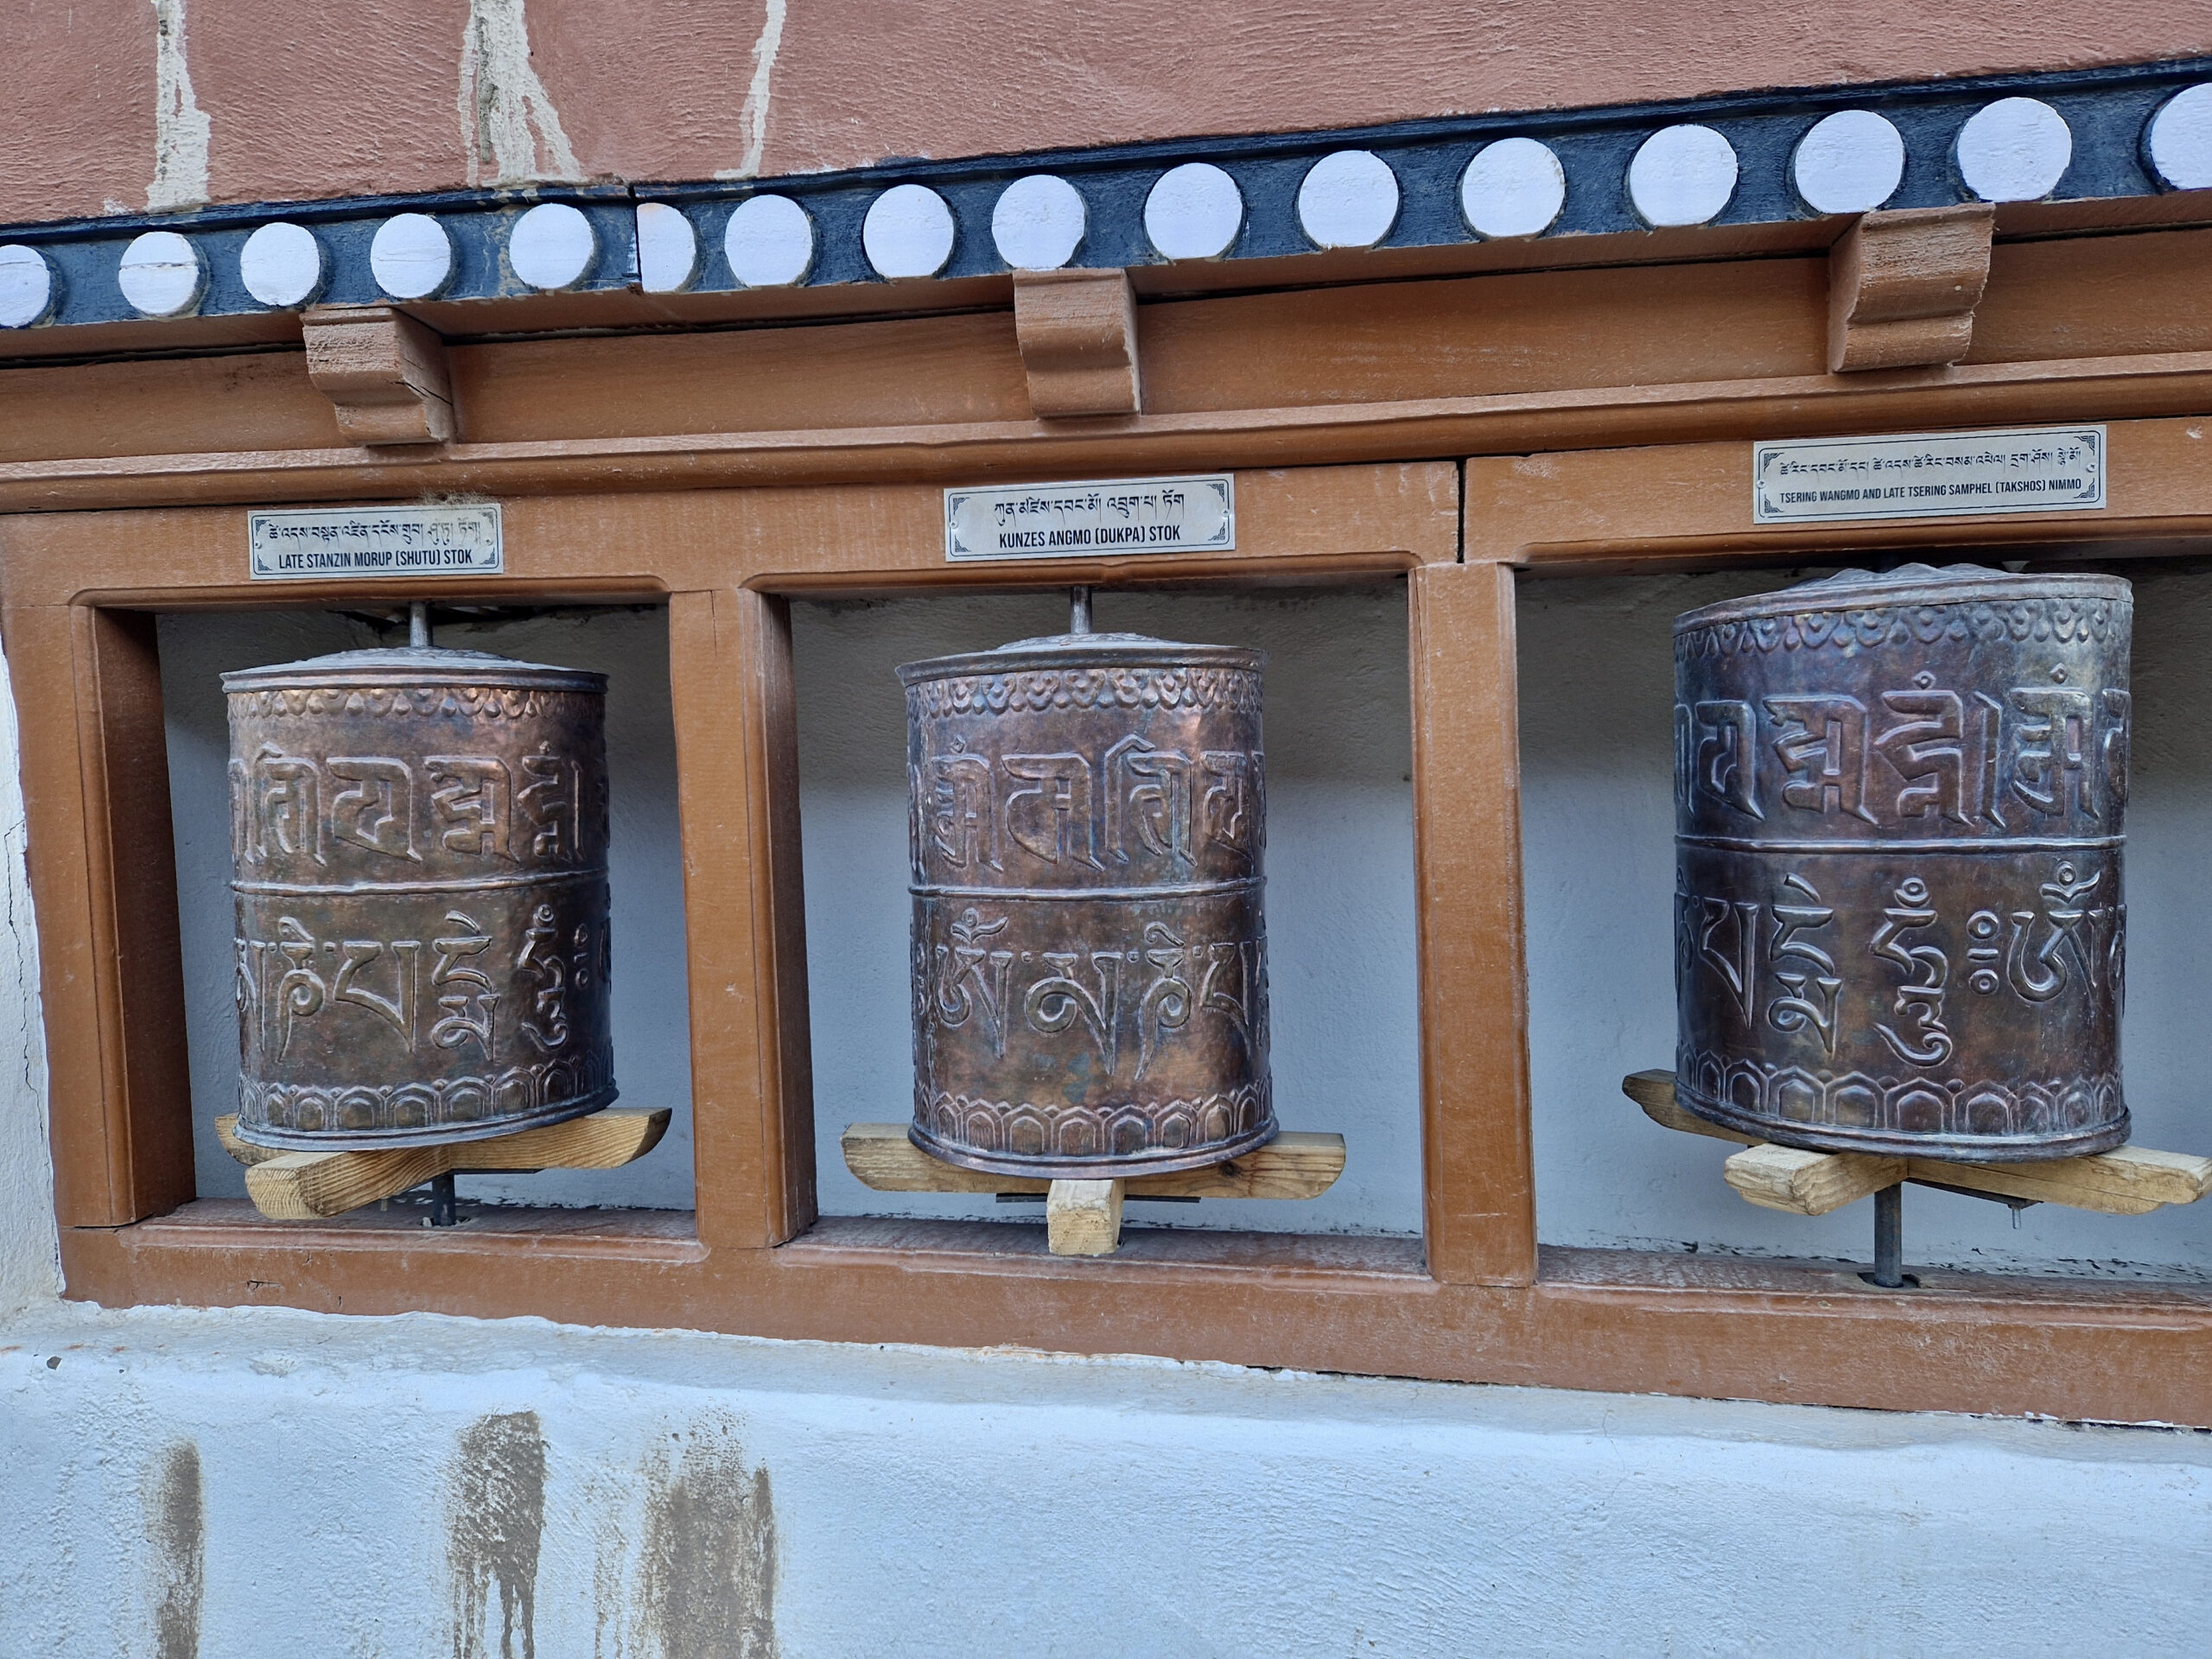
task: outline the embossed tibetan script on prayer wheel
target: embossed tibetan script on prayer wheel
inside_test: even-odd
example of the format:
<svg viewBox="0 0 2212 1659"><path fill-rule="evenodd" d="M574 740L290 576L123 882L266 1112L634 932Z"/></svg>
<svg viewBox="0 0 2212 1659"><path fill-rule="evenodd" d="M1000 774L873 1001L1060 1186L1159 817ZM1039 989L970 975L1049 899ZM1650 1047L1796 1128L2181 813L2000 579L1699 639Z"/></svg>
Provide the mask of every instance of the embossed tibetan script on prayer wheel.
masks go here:
<svg viewBox="0 0 2212 1659"><path fill-rule="evenodd" d="M1700 1116L1787 1146L1992 1161L2068 1157L2111 1149L2128 1136L2118 1052L2126 940L2121 863L2130 723L2131 588L2120 578L1913 565L1878 576L1860 570L1688 613L1675 620L1677 1099Z"/></svg>
<svg viewBox="0 0 2212 1659"><path fill-rule="evenodd" d="M909 721L916 1096L912 1141L942 1160L983 1171L1054 1179L1110 1179L1208 1166L1263 1145L1276 1135L1268 1076L1267 971L1262 895L1264 808L1260 652L1107 633L1074 633L903 666Z"/></svg>
<svg viewBox="0 0 2212 1659"><path fill-rule="evenodd" d="M407 648L360 651L224 675L230 716L236 982L241 1046L239 1138L291 1148L401 1147L489 1138L587 1114L615 1099L611 1053L604 676L462 651Z"/></svg>

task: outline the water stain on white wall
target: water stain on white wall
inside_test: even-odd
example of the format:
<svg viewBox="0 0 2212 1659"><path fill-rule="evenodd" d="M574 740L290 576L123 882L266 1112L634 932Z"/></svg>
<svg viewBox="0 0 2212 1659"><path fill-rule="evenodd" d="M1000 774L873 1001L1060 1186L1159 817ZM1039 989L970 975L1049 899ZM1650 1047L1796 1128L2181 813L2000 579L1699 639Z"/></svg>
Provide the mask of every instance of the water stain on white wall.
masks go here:
<svg viewBox="0 0 2212 1659"><path fill-rule="evenodd" d="M670 1437L650 1460L645 1474L646 1521L637 1594L638 1637L655 1639L662 1659L778 1659L774 1616L777 1540L771 1478L764 1466L749 1466L732 1421L712 1414Z"/></svg>
<svg viewBox="0 0 2212 1659"><path fill-rule="evenodd" d="M455 1659L535 1659L536 1592L544 1516L547 1447L537 1414L526 1411L486 1415L470 1425L459 1438L452 1464L448 1546Z"/></svg>
<svg viewBox="0 0 2212 1659"><path fill-rule="evenodd" d="M149 1481L146 1501L148 1559L154 1593L153 1649L156 1659L198 1659L206 1572L206 1520L200 1452L196 1443L188 1440L174 1442L162 1453Z"/></svg>

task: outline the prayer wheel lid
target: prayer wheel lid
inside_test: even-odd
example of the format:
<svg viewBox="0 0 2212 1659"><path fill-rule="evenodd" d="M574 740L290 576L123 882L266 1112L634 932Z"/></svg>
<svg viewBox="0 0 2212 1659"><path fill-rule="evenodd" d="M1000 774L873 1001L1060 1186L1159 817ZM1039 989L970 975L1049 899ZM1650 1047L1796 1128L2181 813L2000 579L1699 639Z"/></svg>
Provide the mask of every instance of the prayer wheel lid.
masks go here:
<svg viewBox="0 0 2212 1659"><path fill-rule="evenodd" d="M1267 652L1249 647L1185 643L1128 632L1072 632L1016 640L988 651L963 653L899 665L897 671L905 684L952 676L1020 672L1034 668L1098 666L1227 667L1257 671L1267 662Z"/></svg>
<svg viewBox="0 0 2212 1659"><path fill-rule="evenodd" d="M321 686L384 686L403 678L411 684L497 686L604 693L607 677L601 672L519 661L487 652L433 647L397 646L344 652L283 664L227 672L221 677L226 693L294 686L308 681Z"/></svg>
<svg viewBox="0 0 2212 1659"><path fill-rule="evenodd" d="M2001 601L2033 598L2126 601L2133 592L2126 579L2106 575L2058 572L2012 573L1968 563L1937 567L1915 563L1879 573L1853 568L1769 593L1723 601L1684 613L1675 620L1674 631L1678 634L1722 623L1783 614L1902 606L1955 604L1975 601Z"/></svg>

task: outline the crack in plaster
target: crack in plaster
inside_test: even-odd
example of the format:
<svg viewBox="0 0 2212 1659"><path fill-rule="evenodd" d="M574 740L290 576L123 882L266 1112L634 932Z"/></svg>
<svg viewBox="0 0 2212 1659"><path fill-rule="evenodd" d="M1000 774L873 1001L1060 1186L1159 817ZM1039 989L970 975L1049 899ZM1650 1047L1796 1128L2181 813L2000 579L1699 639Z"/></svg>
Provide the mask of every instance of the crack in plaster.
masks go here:
<svg viewBox="0 0 2212 1659"><path fill-rule="evenodd" d="M739 167L716 172L717 179L747 179L758 176L762 165L771 97L772 80L785 21L787 0L766 0L763 24L753 49L753 73L740 116L746 136L746 147Z"/></svg>
<svg viewBox="0 0 2212 1659"><path fill-rule="evenodd" d="M532 65L524 0L471 0L461 56L458 102L470 185L505 185L548 180L581 181L584 176L554 105Z"/></svg>
<svg viewBox="0 0 2212 1659"><path fill-rule="evenodd" d="M209 199L210 117L198 106L188 65L186 0L151 0L156 19L156 149L154 176L146 191L149 212L203 207Z"/></svg>

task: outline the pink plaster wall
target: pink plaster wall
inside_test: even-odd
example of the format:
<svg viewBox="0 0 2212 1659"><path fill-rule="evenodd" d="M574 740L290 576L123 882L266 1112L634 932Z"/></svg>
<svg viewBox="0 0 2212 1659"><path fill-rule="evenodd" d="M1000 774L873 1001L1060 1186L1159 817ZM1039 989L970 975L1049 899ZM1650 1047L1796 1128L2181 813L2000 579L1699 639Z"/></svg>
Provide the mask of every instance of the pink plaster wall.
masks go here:
<svg viewBox="0 0 2212 1659"><path fill-rule="evenodd" d="M153 173L155 82L152 9L144 0L0 0L0 218L28 219L146 208L146 188Z"/></svg>
<svg viewBox="0 0 2212 1659"><path fill-rule="evenodd" d="M434 189L463 182L461 130L457 114L457 63L466 8L447 0L378 0L361 10L264 1L187 0L187 56L199 105L210 115L210 194L217 201L306 198ZM136 0L135 12L150 16L149 0Z"/></svg>
<svg viewBox="0 0 2212 1659"><path fill-rule="evenodd" d="M2061 14L2007 0L1848 0L1818 7L1672 0L788 0L761 130L765 174L839 168L902 155L944 156L1202 134L1309 129L1469 111L1616 103L1744 89L2133 61L2212 53L2212 9L2199 0L2120 0ZM215 201L437 189L491 181L497 170L463 113L461 87L471 0L385 0L349 10L308 0L183 0L187 61L199 107L209 117L208 194ZM482 13L524 6L534 72L551 107L527 172L551 174L555 125L583 177L639 180L709 178L741 167L752 130L746 105L770 0L474 0ZM8 0L0 25L0 221L144 209L156 155L154 0Z"/></svg>

